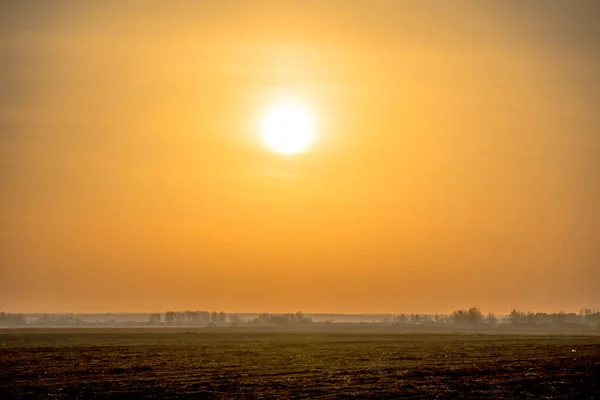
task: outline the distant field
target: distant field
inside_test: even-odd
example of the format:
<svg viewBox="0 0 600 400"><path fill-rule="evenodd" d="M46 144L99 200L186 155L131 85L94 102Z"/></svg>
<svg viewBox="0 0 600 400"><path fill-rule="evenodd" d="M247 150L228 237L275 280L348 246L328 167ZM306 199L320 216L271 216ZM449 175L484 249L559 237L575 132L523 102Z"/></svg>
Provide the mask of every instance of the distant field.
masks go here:
<svg viewBox="0 0 600 400"><path fill-rule="evenodd" d="M0 331L0 399L51 398L218 398L233 397L256 398L414 398L433 399L465 397L472 398L505 398L600 399L600 337L583 335L527 335L410 333L396 330L368 328L351 330L333 329L284 330L263 328L195 329L26 329Z"/></svg>

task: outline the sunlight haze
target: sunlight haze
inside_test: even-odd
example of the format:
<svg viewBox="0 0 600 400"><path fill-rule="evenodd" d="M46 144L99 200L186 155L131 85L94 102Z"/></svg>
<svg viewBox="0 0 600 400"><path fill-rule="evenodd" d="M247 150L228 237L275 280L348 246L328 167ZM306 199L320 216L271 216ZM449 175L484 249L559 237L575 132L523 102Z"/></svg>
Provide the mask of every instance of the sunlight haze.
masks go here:
<svg viewBox="0 0 600 400"><path fill-rule="evenodd" d="M354 313L447 312L471 306L500 313L516 308L538 311L600 307L600 3L593 1L563 2L299 1L215 1L0 2L0 308L18 312L111 312L199 309L244 312L341 312Z"/></svg>

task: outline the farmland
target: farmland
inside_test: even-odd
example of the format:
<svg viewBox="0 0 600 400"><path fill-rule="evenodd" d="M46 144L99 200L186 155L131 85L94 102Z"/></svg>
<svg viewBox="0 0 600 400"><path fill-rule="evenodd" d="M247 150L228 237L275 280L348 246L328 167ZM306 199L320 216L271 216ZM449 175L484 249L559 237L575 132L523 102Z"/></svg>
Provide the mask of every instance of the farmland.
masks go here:
<svg viewBox="0 0 600 400"><path fill-rule="evenodd" d="M88 329L6 329L0 331L0 399L48 398L259 398L457 398L520 398L585 399L600 398L600 336L577 334L554 335L539 333L527 333L409 332L386 328L344 329L331 328L305 329L244 328Z"/></svg>

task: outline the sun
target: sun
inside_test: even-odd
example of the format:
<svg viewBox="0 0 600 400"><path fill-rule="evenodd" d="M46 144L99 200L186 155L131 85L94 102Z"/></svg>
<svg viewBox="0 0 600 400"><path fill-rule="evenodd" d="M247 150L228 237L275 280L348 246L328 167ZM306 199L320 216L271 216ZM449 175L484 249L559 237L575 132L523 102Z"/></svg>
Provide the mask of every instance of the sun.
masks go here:
<svg viewBox="0 0 600 400"><path fill-rule="evenodd" d="M296 102L282 102L273 105L266 110L260 126L260 131L262 139L268 148L276 152L284 154L293 154L300 153L307 150L314 140L315 132L314 119L310 110L300 103Z"/></svg>

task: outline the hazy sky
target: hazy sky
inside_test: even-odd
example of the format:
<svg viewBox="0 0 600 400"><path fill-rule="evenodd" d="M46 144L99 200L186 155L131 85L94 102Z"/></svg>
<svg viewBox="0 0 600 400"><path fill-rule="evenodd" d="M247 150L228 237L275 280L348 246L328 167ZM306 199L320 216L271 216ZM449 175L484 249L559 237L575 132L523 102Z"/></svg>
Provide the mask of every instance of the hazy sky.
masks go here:
<svg viewBox="0 0 600 400"><path fill-rule="evenodd" d="M1 1L0 6L0 311L160 311L168 309L213 309L229 311L380 312L442 312L475 305L487 311L580 309L600 306L600 2L590 1L212 1ZM258 129L265 108L283 98L300 100L315 114L318 138L308 152L285 157L269 151L260 140Z"/></svg>

